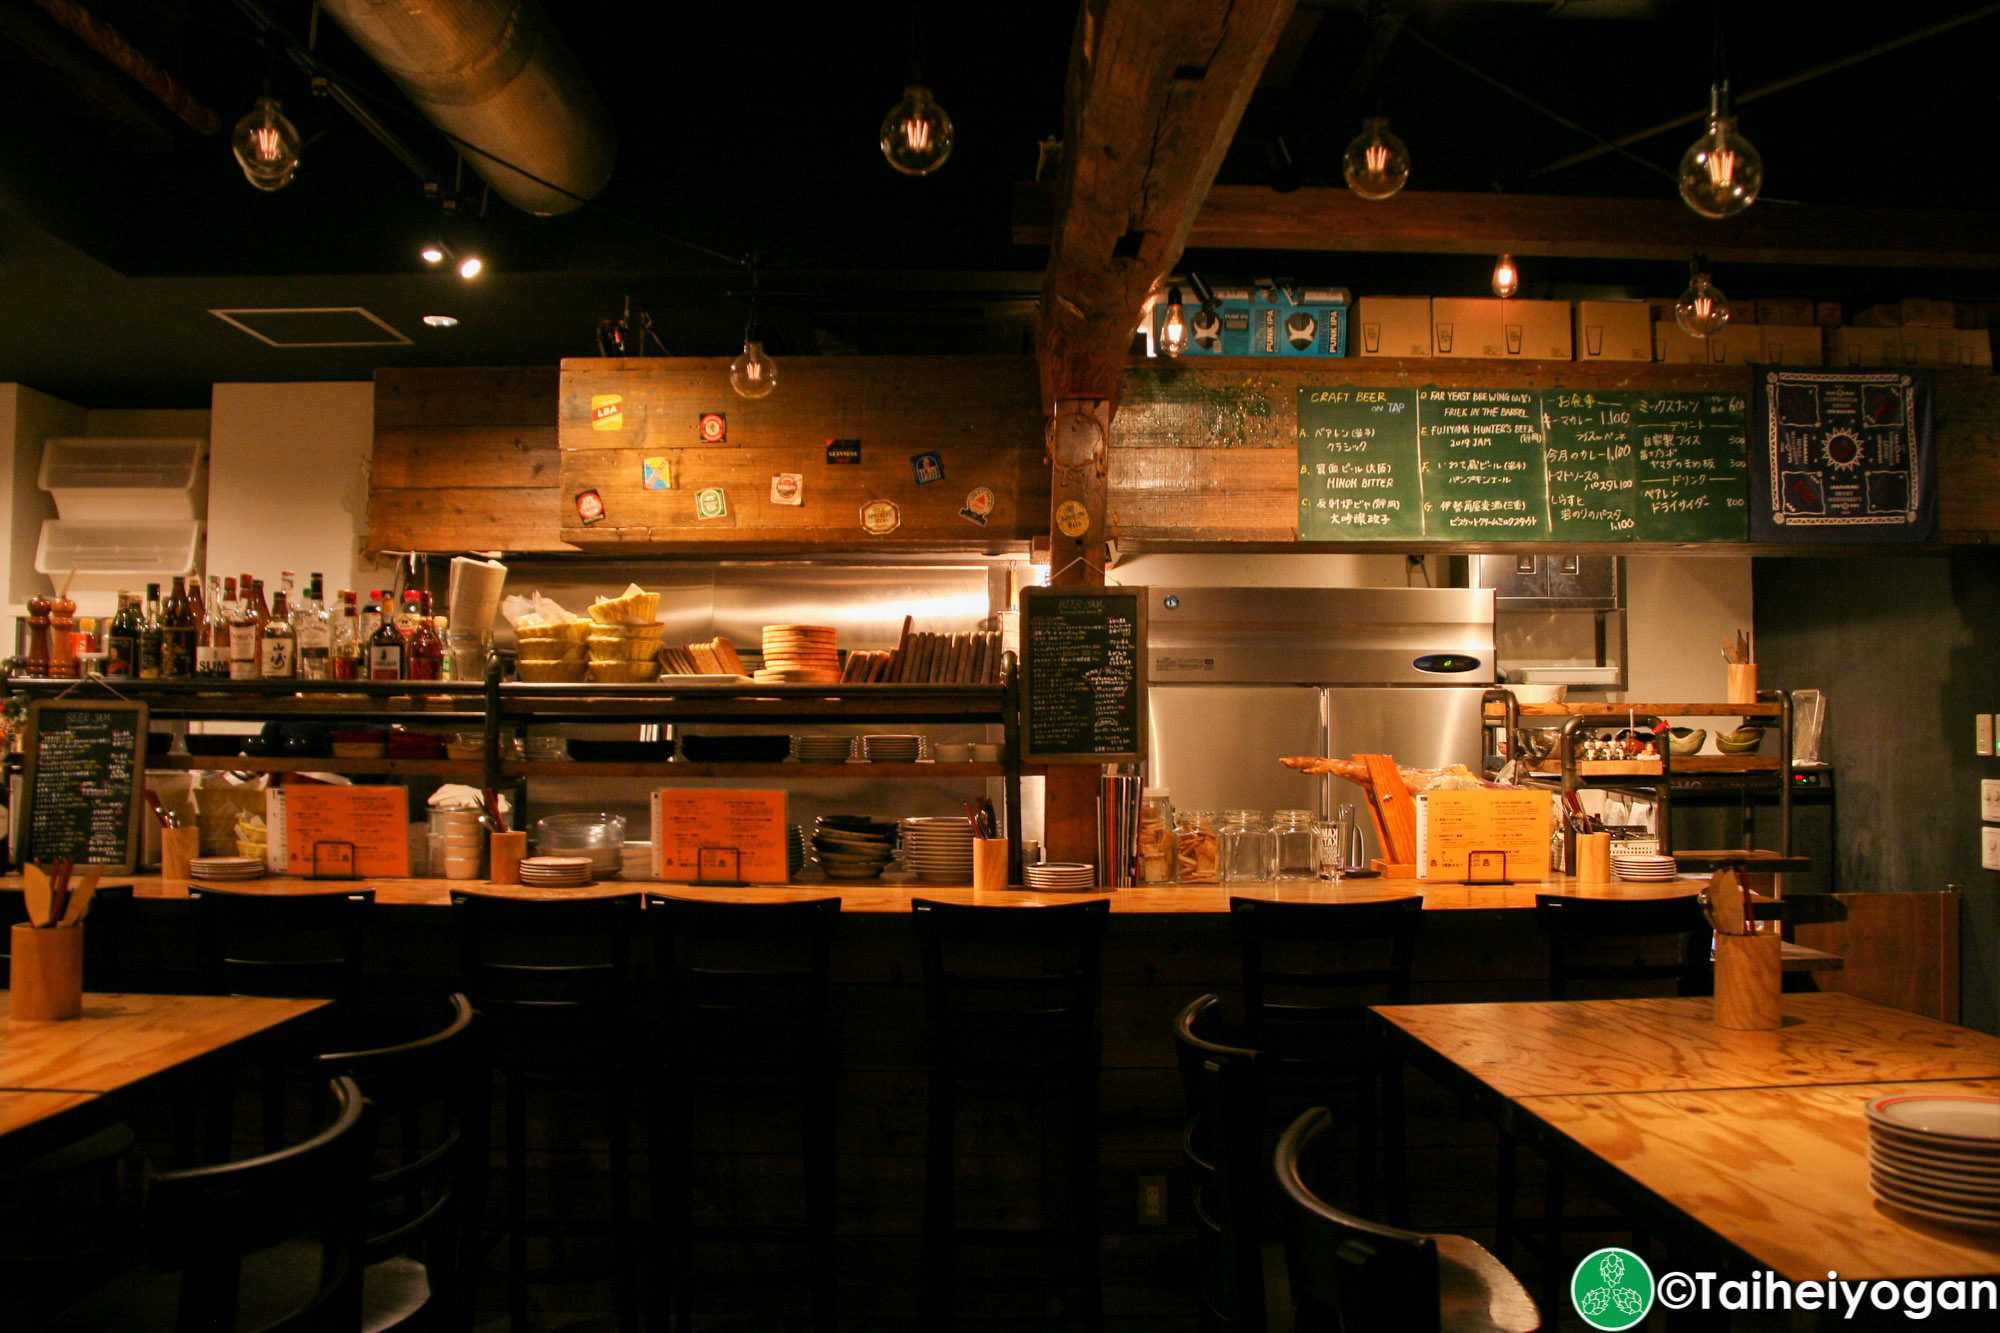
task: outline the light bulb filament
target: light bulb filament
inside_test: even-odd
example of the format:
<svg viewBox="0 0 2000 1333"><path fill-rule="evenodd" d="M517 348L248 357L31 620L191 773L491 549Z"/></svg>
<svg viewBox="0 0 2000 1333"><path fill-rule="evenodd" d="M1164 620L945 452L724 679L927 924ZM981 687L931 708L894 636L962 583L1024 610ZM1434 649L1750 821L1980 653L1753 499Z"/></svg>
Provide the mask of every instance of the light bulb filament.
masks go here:
<svg viewBox="0 0 2000 1333"><path fill-rule="evenodd" d="M254 155L261 161L274 162L280 158L282 150L282 138L276 128L271 126L263 126L255 129L252 135Z"/></svg>
<svg viewBox="0 0 2000 1333"><path fill-rule="evenodd" d="M1718 188L1727 188L1733 185L1735 171L1736 155L1733 151L1718 147L1707 154L1706 167L1711 183Z"/></svg>
<svg viewBox="0 0 2000 1333"><path fill-rule="evenodd" d="M1370 173L1380 175L1388 169L1389 153L1387 146L1378 142L1369 144L1365 151L1365 158L1367 169Z"/></svg>
<svg viewBox="0 0 2000 1333"><path fill-rule="evenodd" d="M920 152L927 151L930 145L930 127L922 118L911 118L904 121L903 132L906 144L910 149Z"/></svg>

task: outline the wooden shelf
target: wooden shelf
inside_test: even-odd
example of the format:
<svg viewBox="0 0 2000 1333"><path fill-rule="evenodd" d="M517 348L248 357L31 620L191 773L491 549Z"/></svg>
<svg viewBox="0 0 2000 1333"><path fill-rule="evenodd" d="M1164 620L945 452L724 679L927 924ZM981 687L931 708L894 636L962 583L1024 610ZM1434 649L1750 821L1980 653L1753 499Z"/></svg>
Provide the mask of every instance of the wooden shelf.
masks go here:
<svg viewBox="0 0 2000 1333"><path fill-rule="evenodd" d="M1673 757L1672 776L1708 773L1776 773L1780 766L1778 756L1693 755ZM1658 777L1663 769L1660 760L1582 761L1576 766L1581 777L1645 775ZM1558 775L1562 772L1559 760L1550 757L1529 770L1537 774Z"/></svg>
<svg viewBox="0 0 2000 1333"><path fill-rule="evenodd" d="M1561 703L1522 703L1517 705L1517 715L1524 717L1614 716L1629 713L1680 716L1763 718L1779 718L1783 707L1778 703L1731 704L1727 703L1671 703L1627 702L1605 703L1565 702ZM1484 706L1487 718L1502 719L1505 715L1505 704L1490 702Z"/></svg>
<svg viewBox="0 0 2000 1333"><path fill-rule="evenodd" d="M483 770L478 760L422 759L368 759L287 757L149 755L145 763L148 770L286 773L291 772L323 772L347 775L365 775L422 777L461 777L477 785Z"/></svg>
<svg viewBox="0 0 2000 1333"><path fill-rule="evenodd" d="M784 761L776 763L659 761L649 762L536 761L503 760L501 770L504 775L537 778L582 777L709 778L776 778L877 780L996 778L1006 776L1005 766L999 763L943 763L937 762L883 763L851 762L843 764ZM1046 771L1042 764L1024 764L1019 771L1031 777Z"/></svg>

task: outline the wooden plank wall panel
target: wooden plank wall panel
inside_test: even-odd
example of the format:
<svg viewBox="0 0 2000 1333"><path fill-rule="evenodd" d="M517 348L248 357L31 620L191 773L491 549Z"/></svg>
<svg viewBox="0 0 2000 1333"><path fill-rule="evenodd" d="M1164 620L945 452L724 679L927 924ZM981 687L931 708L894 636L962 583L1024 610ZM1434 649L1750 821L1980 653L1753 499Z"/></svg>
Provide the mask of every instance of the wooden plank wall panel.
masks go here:
<svg viewBox="0 0 2000 1333"><path fill-rule="evenodd" d="M1673 366L1656 363L1551 363L1357 358L1296 362L1233 358L1136 365L1126 371L1121 408L1112 423L1107 505L1109 536L1138 545L1290 544L1296 541L1297 390L1319 385L1413 388L1434 384L1605 392L1627 390L1750 391L1748 367ZM1941 542L1954 546L2000 542L2000 381L1986 370L1941 370L1936 372ZM1843 548L1733 544L1607 543L1588 548L1602 553L1831 554ZM1533 550L1536 544L1423 542L1414 546L1437 551ZM1380 543L1312 543L1312 551L1380 551Z"/></svg>
<svg viewBox="0 0 2000 1333"><path fill-rule="evenodd" d="M557 512L560 502L557 430L558 374L550 367L381 369L375 375L375 445L369 485L369 544L374 551L563 551L576 549L561 541Z"/></svg>
<svg viewBox="0 0 2000 1333"><path fill-rule="evenodd" d="M1843 956L1844 966L1840 971L1815 974L1822 989L1843 992L1945 1021L1960 1021L1960 894L1952 891L1935 892L1861 892L1830 895L1845 906L1845 920L1801 922L1794 930L1798 944Z"/></svg>
<svg viewBox="0 0 2000 1333"><path fill-rule="evenodd" d="M719 358L574 359L563 362L560 417L562 540L595 550L646 551L922 548L997 551L1021 548L1048 523L1048 478L1032 358L984 357L794 358L781 362L779 388L765 400L745 400L728 389L726 360ZM859 508L873 498L893 500L902 510L901 527L884 538L861 529ZM802 474L804 504L791 507L770 502L770 477L779 471ZM969 491L979 485L993 489L997 504L984 527L960 515ZM568 500L583 489L597 489L607 513L603 522L584 526ZM644 489L641 459L665 456L674 466L672 490ZM917 485L910 456L935 449L943 457L944 480ZM694 516L697 490L724 487L729 513L707 521ZM592 398L620 395L620 430L593 429ZM863 461L857 465L828 465L824 450L829 439L859 439ZM701 442L698 421L708 411L726 415L727 439L714 445Z"/></svg>

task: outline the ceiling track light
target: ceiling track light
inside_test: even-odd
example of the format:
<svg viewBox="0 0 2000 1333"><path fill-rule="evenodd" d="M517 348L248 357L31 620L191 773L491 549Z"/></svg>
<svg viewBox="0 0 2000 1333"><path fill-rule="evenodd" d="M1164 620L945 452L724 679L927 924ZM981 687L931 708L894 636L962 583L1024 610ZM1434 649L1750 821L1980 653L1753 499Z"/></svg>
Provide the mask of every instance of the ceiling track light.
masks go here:
<svg viewBox="0 0 2000 1333"><path fill-rule="evenodd" d="M1677 301L1674 310L1676 324L1689 336L1704 339L1721 330L1729 321L1731 313L1729 302L1723 292L1714 285L1706 268L1705 256L1697 252L1692 261L1690 285Z"/></svg>
<svg viewBox="0 0 2000 1333"><path fill-rule="evenodd" d="M1729 113L1727 78L1712 83L1707 130L1682 156L1677 176L1679 192L1685 203L1700 216L1713 219L1730 217L1747 209L1756 199L1761 188L1763 172L1762 156L1737 129L1735 117Z"/></svg>
<svg viewBox="0 0 2000 1333"><path fill-rule="evenodd" d="M1507 253L1501 253L1497 258L1492 274L1491 283L1494 294L1502 299L1511 298L1518 293L1520 286L1520 276L1518 268L1512 255Z"/></svg>
<svg viewBox="0 0 2000 1333"><path fill-rule="evenodd" d="M425 194L442 212L442 223L425 235L418 248L418 257L427 267L440 268L449 264L462 280L470 281L480 276L486 268L486 262L470 236L471 227L462 221L458 197L442 192L435 182L425 182Z"/></svg>
<svg viewBox="0 0 2000 1333"><path fill-rule="evenodd" d="M1382 117L1365 118L1363 131L1348 146L1343 156L1343 172L1349 188L1361 197L1372 200L1387 199L1401 190L1407 182L1410 166L1408 148L1398 137L1389 131L1387 119Z"/></svg>
<svg viewBox="0 0 2000 1333"><path fill-rule="evenodd" d="M299 165L301 141L297 129L283 114L280 102L266 93L237 124L232 135L233 153L247 180L257 189L268 192L279 190L291 182Z"/></svg>

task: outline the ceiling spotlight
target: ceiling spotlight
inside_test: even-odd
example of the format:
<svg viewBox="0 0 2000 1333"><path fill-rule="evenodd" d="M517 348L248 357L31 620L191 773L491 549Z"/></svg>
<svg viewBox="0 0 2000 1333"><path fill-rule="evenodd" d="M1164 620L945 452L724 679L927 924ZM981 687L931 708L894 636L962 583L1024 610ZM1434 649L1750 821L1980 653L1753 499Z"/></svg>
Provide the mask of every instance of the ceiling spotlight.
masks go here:
<svg viewBox="0 0 2000 1333"><path fill-rule="evenodd" d="M457 317L440 314L431 314L422 317L422 323L429 327L436 329L449 329L457 327L460 322Z"/></svg>
<svg viewBox="0 0 2000 1333"><path fill-rule="evenodd" d="M260 190L275 191L290 183L300 162L300 138L297 130L284 115L277 99L265 96L258 99L251 110L236 126L231 140L234 155L249 182Z"/></svg>
<svg viewBox="0 0 2000 1333"><path fill-rule="evenodd" d="M1503 253L1498 256L1492 273L1491 286L1496 296L1505 299L1516 295L1520 286L1519 271L1511 254Z"/></svg>
<svg viewBox="0 0 2000 1333"><path fill-rule="evenodd" d="M1674 309L1676 324L1691 337L1705 338L1721 330L1730 320L1730 306L1724 293L1713 285L1709 274L1700 270L1705 260L1698 255L1691 267L1690 287L1679 297Z"/></svg>
<svg viewBox="0 0 2000 1333"><path fill-rule="evenodd" d="M483 271L485 266L482 258L475 254L469 253L458 258L457 271L462 280L471 280L478 277Z"/></svg>
<svg viewBox="0 0 2000 1333"><path fill-rule="evenodd" d="M903 99L887 113L880 129L880 149L892 168L904 174L922 176L934 172L949 158L953 145L953 126L949 117L933 98L929 88L914 81L905 88Z"/></svg>
<svg viewBox="0 0 2000 1333"><path fill-rule="evenodd" d="M1735 118L1728 113L1728 83L1724 79L1712 85L1707 132L1684 152L1678 171L1679 193L1688 206L1700 215L1714 219L1732 216L1748 208L1755 200L1762 184L1762 156L1736 129Z"/></svg>
<svg viewBox="0 0 2000 1333"><path fill-rule="evenodd" d="M1169 288L1166 306L1166 313L1159 334L1159 349L1165 356L1177 358L1185 352L1189 336L1180 287Z"/></svg>
<svg viewBox="0 0 2000 1333"><path fill-rule="evenodd" d="M1410 167L1409 153L1403 142L1389 130L1386 118L1369 116L1364 122L1364 130L1348 145L1343 158L1344 175L1350 189L1362 197L1373 200L1387 199L1402 189L1407 181Z"/></svg>
<svg viewBox="0 0 2000 1333"><path fill-rule="evenodd" d="M777 370L775 362L765 353L761 342L752 338L745 341L743 351L730 365L730 383L735 392L748 399L759 399L767 396L776 388Z"/></svg>
<svg viewBox="0 0 2000 1333"><path fill-rule="evenodd" d="M440 240L432 239L422 243L419 250L419 256L426 264L434 266L441 264L450 256L449 248Z"/></svg>

